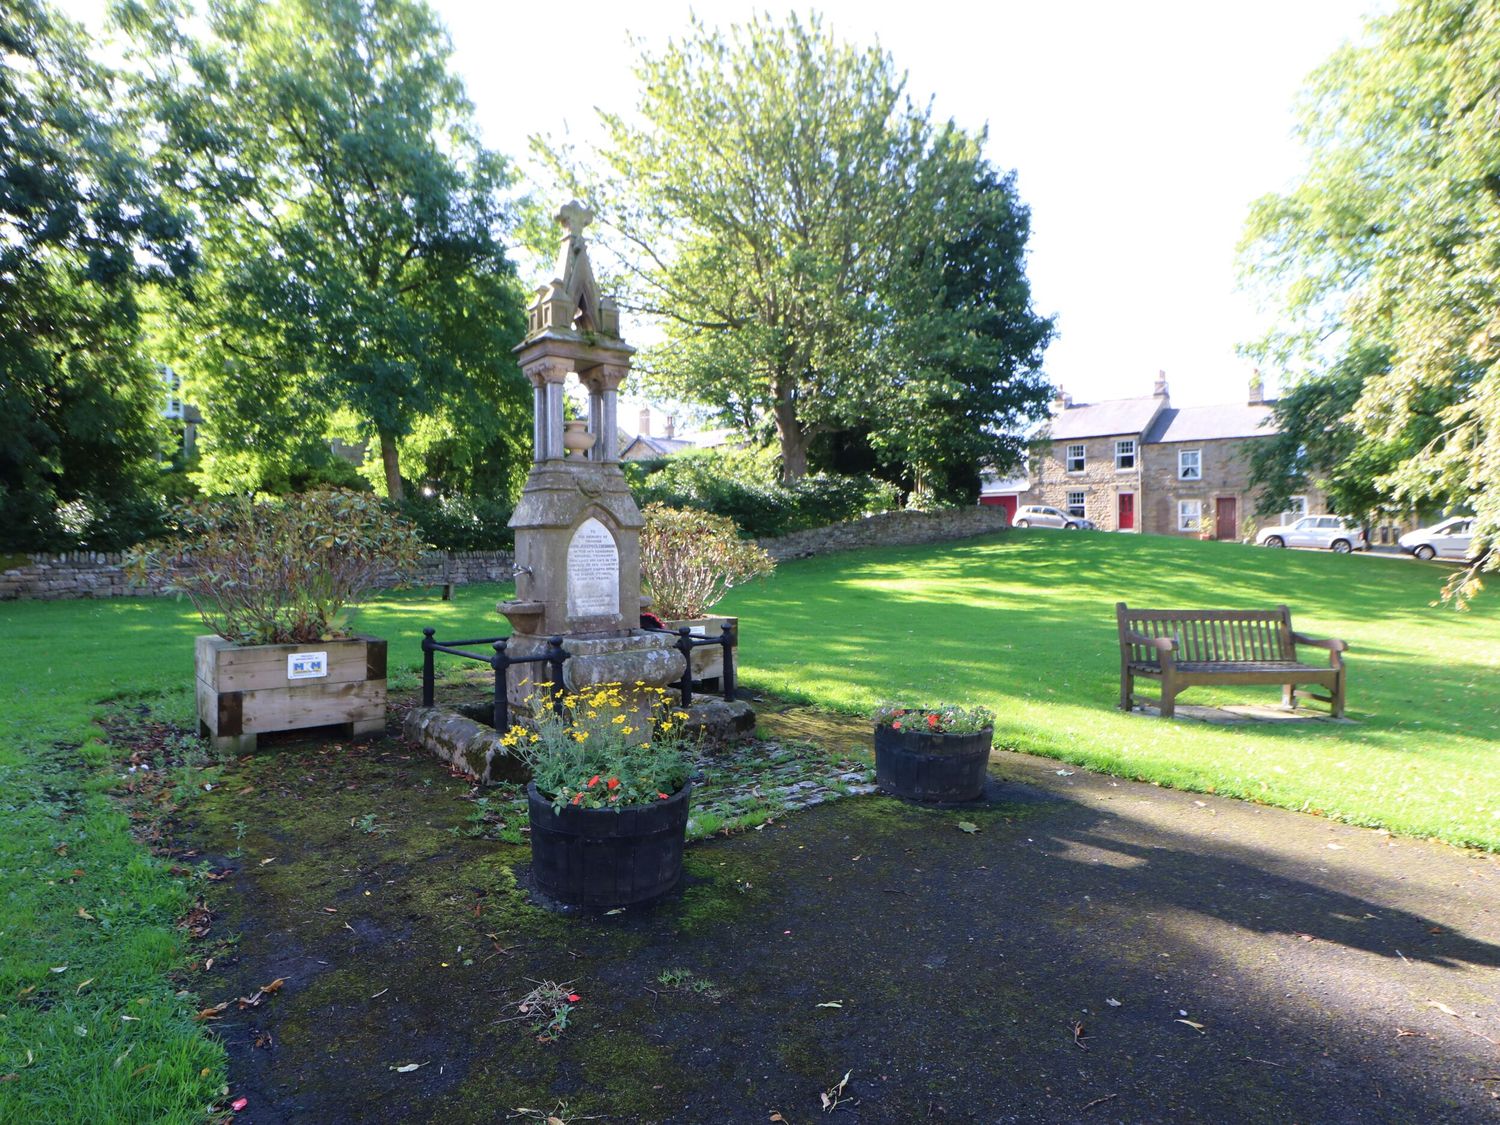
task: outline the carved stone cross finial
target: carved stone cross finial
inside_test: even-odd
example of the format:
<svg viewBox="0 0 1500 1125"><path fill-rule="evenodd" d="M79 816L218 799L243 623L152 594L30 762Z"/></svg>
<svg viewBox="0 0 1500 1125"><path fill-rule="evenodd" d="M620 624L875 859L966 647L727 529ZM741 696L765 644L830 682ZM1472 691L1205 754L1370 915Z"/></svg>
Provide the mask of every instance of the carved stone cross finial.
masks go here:
<svg viewBox="0 0 1500 1125"><path fill-rule="evenodd" d="M577 200L573 200L566 204L560 209L555 218L558 223L566 227L570 235L574 237L581 237L583 230L594 218L593 212Z"/></svg>

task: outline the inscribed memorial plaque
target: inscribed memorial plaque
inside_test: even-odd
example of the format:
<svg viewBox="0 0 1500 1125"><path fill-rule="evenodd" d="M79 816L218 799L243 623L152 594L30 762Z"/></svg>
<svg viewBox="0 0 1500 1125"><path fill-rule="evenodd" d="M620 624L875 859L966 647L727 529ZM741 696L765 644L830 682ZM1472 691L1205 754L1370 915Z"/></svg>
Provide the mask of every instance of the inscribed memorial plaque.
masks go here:
<svg viewBox="0 0 1500 1125"><path fill-rule="evenodd" d="M574 533L567 552L567 591L568 617L616 616L620 611L618 550L611 532L597 519L589 518L582 523Z"/></svg>

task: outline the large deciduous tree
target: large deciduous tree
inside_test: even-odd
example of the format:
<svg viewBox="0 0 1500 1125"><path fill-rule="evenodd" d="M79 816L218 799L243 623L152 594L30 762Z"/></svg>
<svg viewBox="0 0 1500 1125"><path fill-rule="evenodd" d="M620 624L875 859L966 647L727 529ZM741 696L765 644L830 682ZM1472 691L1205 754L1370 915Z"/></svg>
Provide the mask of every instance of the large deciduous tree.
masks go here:
<svg viewBox="0 0 1500 1125"><path fill-rule="evenodd" d="M137 151L136 130L119 109L114 77L88 58L82 31L39 0L0 0L0 547L14 549L111 548L151 529L151 511L158 493L165 385L141 349L139 301L142 286L181 277L192 265L179 218L163 201Z"/></svg>
<svg viewBox="0 0 1500 1125"><path fill-rule="evenodd" d="M644 357L648 375L668 393L708 405L726 421L751 431L774 427L785 480L798 479L827 438L856 432L878 442L877 459L899 462L904 475L946 474L957 460L1015 455L999 433L1018 419L1035 416L1046 396L1037 369L1051 324L1032 315L1023 266L1027 217L1009 178L996 175L979 157L979 141L910 102L890 55L841 44L817 19L779 24L763 17L721 33L695 23L687 37L640 61L641 98L636 116L602 114L608 138L591 167L580 166L571 153L548 154L567 186L591 199L603 222L627 306L657 318L664 338Z"/></svg>
<svg viewBox="0 0 1500 1125"><path fill-rule="evenodd" d="M1500 27L1492 4L1478 0L1406 0L1395 12L1372 22L1365 40L1341 49L1314 77L1301 126L1309 155L1309 169L1294 191L1258 202L1246 238L1252 273L1280 296L1288 326L1258 347L1304 377L1347 376L1362 355L1382 354L1388 361L1360 373L1359 394L1343 421L1359 440L1398 454L1390 467L1376 466L1369 483L1389 502L1432 502L1472 509L1478 515L1476 541L1481 549L1500 541L1500 132L1494 125L1500 114ZM1494 552L1449 585L1461 600L1477 589L1480 571L1500 566L1500 552Z"/></svg>
<svg viewBox="0 0 1500 1125"><path fill-rule="evenodd" d="M402 452L424 461L433 450L490 461L490 475L517 479L525 471L528 392L509 352L524 330L524 300L502 240L512 221L501 195L512 183L507 163L479 141L461 83L450 71L447 36L422 0L208 0L201 38L188 38L185 7L171 0L129 0L115 14L144 51L142 88L164 128L159 153L198 215L205 269L188 296L172 308L171 351L205 412L209 453L224 465L286 456L342 419L378 447L386 493L403 497Z"/></svg>

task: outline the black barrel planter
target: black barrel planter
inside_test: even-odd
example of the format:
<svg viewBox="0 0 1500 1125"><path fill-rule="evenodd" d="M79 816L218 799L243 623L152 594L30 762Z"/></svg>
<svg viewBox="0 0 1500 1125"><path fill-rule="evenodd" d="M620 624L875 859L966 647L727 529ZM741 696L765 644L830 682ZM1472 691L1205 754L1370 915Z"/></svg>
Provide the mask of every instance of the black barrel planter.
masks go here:
<svg viewBox="0 0 1500 1125"><path fill-rule="evenodd" d="M568 905L611 908L641 904L660 897L673 889L680 880L691 782L667 800L615 809L564 806L560 813L530 784L528 790L533 873L539 889L548 896Z"/></svg>
<svg viewBox="0 0 1500 1125"><path fill-rule="evenodd" d="M982 794L993 737L992 727L970 734L933 733L921 730L894 729L888 725L877 725L874 736L877 785L886 793L914 801L936 803L953 803L977 800Z"/></svg>

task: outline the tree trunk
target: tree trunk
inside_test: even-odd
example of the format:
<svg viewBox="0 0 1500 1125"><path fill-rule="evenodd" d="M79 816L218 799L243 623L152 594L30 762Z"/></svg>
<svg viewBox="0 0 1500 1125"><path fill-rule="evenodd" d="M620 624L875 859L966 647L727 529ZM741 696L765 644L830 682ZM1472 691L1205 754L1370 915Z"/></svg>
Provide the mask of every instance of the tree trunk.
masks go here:
<svg viewBox="0 0 1500 1125"><path fill-rule="evenodd" d="M796 413L795 402L786 396L778 396L774 408L774 414L782 457L781 474L783 483L791 483L806 475L808 468L807 448L808 442L804 428Z"/></svg>
<svg viewBox="0 0 1500 1125"><path fill-rule="evenodd" d="M398 450L395 437L387 432L381 430L380 437L381 454L389 499L398 502L404 499L404 492L400 475Z"/></svg>

